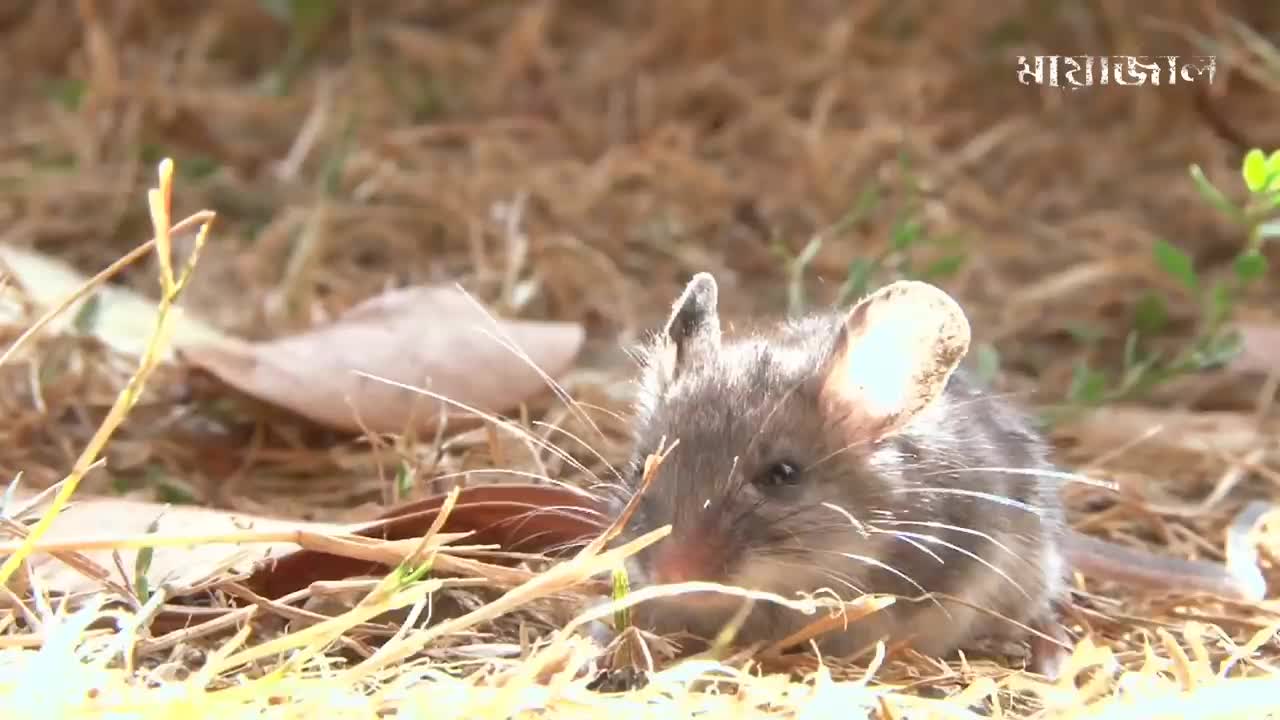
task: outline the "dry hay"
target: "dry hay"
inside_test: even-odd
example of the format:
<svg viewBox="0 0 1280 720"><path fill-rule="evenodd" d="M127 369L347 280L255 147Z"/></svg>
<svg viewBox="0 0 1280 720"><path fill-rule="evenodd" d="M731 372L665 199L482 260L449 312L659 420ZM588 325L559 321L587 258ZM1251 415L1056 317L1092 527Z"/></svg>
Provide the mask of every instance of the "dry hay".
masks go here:
<svg viewBox="0 0 1280 720"><path fill-rule="evenodd" d="M6 244L36 248L94 274L148 235L142 196L160 156L177 159L176 217L204 207L218 212L217 228L183 305L244 337L270 337L312 325L391 285L450 279L509 314L581 321L590 331L582 369L564 384L581 401L621 413L629 367L614 348L658 320L684 280L699 269L716 273L728 315L783 308L791 288L778 249L797 254L815 234L841 228L810 262L813 301L831 300L852 260L885 251L901 211L918 219L930 236L960 238L967 262L945 283L972 315L976 336L1000 350L1003 388L1036 403L1061 399L1082 350L1070 330L1086 323L1102 334L1093 359L1114 363L1143 290L1171 288L1149 262L1153 242L1166 237L1219 273L1242 240L1199 196L1186 173L1195 162L1221 187L1236 188L1243 150L1280 144L1266 119L1280 111L1280 82L1231 19L1264 31L1280 25L1275 6L1246 2L1167 2L1159 18L1107 0L1071 9L1036 3L655 2L651 3L352 2L307 40L248 0L196 6L178 2L17 2L0 12L0 76L8 92L0 142L0 231ZM223 712L247 698L294 698L279 711L369 714L383 704L477 717L551 704L558 715L652 712L787 715L800 706L901 715L914 697L943 696L915 712L959 715L999 690L1007 715L1110 696L1114 678L1008 699L1024 680L992 662L949 663L898 654L884 660L873 684L831 685L831 676L865 678L866 667L818 669L801 685L725 667L719 693L691 692L701 667L680 666L630 694L599 696L585 690L592 650L576 638L544 639L570 618L559 604L539 601L508 615L484 615L496 593L463 586L442 591L456 618L477 611L479 634L451 634L415 663L361 675L319 666L274 678L263 661L214 685L267 678L220 696L156 682L214 666L228 635L159 645L143 637L133 659L154 684L124 684L125 669L67 671L68 644L94 615L92 607L49 636L30 635L21 613L0 615L0 647L37 644L68 684L47 687L70 698L91 692L150 703L192 692L195 713ZM428 477L501 467L548 468L485 430L393 447L337 435L245 402L163 367L105 452L109 471L94 470L79 490L331 520L367 518L399 494L393 470L402 460ZM1078 527L1190 556L1214 557L1223 524L1246 499L1276 493L1271 426L1249 424L1259 384L1189 376L1124 417L1065 427L1057 434L1064 462L1121 486L1124 502L1084 487L1069 497ZM1101 701L1080 716L1259 716L1239 706L1274 690L1276 607L1187 601L1087 585L1074 619L1092 634L1079 657L1129 669L1120 682L1152 704L1142 711ZM35 360L1 367L0 473L41 489L63 478L135 368L89 341L43 336ZM1219 63L1216 85L1059 91L1015 82L1015 57L1083 47L1090 53L1203 54L1196 32L1212 38ZM626 454L623 420L596 412L607 436L592 446L612 463ZM1273 322L1276 286L1264 284L1240 308L1245 318ZM1173 292L1171 343L1193 324L1195 304ZM133 264L121 280L154 296L155 261ZM531 414L585 437L572 414L557 405ZM881 201L851 224L839 222L871 188ZM373 651L338 631L338 652L359 658ZM1234 491L1212 509L1195 504L1228 479ZM911 256L918 265L942 260L950 250L926 246ZM603 467L595 453L565 446L587 468ZM1173 426L1159 443L1142 434L1156 423ZM1216 682L1220 667L1258 679ZM1274 586L1275 541L1262 550ZM87 645L105 663L103 638Z"/></svg>

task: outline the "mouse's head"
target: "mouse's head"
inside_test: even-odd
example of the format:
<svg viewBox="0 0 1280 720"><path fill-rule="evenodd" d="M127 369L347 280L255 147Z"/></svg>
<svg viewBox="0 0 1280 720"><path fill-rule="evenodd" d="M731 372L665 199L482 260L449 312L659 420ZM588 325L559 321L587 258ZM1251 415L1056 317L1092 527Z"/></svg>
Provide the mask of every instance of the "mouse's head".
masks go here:
<svg viewBox="0 0 1280 720"><path fill-rule="evenodd" d="M640 584L704 580L790 595L798 587L828 587L846 596L866 565L852 559L863 548L872 556L876 539L861 524L895 513L903 501L892 492L905 464L893 439L909 426L929 425L937 401L968 347L971 332L963 311L944 291L923 282L896 281L846 311L812 316L730 338L723 337L717 307L717 286L711 274L696 275L675 303L667 324L653 337L644 356L636 423L636 452L628 473L633 489L639 482L647 455L679 441L659 467L628 528L630 536L669 524L672 533L635 557L631 570Z"/></svg>

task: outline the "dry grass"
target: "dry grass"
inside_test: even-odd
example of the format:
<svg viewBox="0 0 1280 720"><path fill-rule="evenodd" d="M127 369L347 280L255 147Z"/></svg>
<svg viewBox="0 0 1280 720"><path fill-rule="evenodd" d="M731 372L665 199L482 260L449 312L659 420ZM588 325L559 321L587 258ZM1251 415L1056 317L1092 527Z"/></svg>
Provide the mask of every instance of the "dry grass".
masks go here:
<svg viewBox="0 0 1280 720"><path fill-rule="evenodd" d="M1279 147L1280 80L1265 43L1237 30L1234 20L1275 38L1280 9L1269 3L1173 1L1155 18L1127 3L907 2L353 2L310 33L266 16L256 0L195 5L161 0L45 1L0 9L0 76L7 91L0 135L0 241L65 259L90 276L127 254L151 229L144 197L160 157L176 159L175 217L208 207L218 218L182 305L243 337L270 337L311 325L389 286L448 278L509 315L579 320L590 330L582 368L564 381L604 430L591 451L564 445L591 472L625 457L625 361L614 349L656 321L693 271L715 272L728 315L780 310L796 288L778 252L798 254L816 233L834 233L807 265L813 302L833 299L853 260L887 251L898 213L909 213L930 236L960 238L967 262L942 282L967 307L978 339L999 350L1001 388L1039 405L1063 399L1079 358L1114 366L1142 293L1153 288L1169 295L1168 344L1193 333L1196 308L1149 261L1158 237L1178 243L1213 277L1226 273L1243 237L1198 195L1186 172L1192 162L1239 199L1239 160L1248 146ZM463 575L406 585L397 573L345 588L360 602L326 620L320 590L232 609L224 593L186 611L196 632L151 628L166 593L134 608L97 593L65 607L14 578L0 593L0 705L8 716L172 716L475 717L615 715L969 717L1264 717L1280 693L1280 605L1212 602L1082 584L1075 611L1076 663L1099 666L1075 685L1044 686L992 661L940 662L895 652L846 667L792 659L766 673L734 658L664 666L644 687L610 694L588 688L601 669L644 653L631 646L606 657L586 637L563 631L586 611L580 583L626 548L502 573L442 538L430 549ZM447 489L445 478L509 467L584 479L485 429L409 443L337 436L250 403L226 403L226 391L162 364L77 489L76 495L117 493L309 519L362 521L404 495L395 470L404 466L422 480L410 497ZM1224 524L1249 500L1278 494L1270 384L1211 373L1183 377L1143 400L1056 429L1063 464L1118 485L1122 499L1088 486L1070 489L1071 520L1088 531L1189 556L1216 557ZM81 472L135 366L81 337L44 335L0 368L0 475L41 490ZM1218 54L1216 83L1064 93L1016 83L1016 56L1065 50L1091 54ZM1265 282L1242 300L1240 317L1274 323L1279 284ZM118 280L155 296L158 252L126 267ZM587 438L576 415L556 405L529 414ZM1262 542L1262 570L1277 588L1278 539ZM433 624L407 633L388 619L432 610ZM925 245L910 256L916 267L943 260L953 249ZM881 201L853 222L840 222L870 189ZM1085 324L1102 339L1087 348L1072 337ZM5 328L6 346L30 326ZM177 266L192 251L176 239ZM8 540L31 531L7 523Z"/></svg>

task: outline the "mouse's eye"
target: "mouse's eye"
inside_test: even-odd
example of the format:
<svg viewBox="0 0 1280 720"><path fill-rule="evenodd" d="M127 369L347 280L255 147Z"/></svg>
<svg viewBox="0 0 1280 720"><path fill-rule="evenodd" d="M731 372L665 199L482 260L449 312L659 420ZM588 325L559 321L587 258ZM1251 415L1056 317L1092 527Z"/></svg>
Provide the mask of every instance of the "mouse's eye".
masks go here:
<svg viewBox="0 0 1280 720"><path fill-rule="evenodd" d="M793 463L786 461L782 461L769 464L755 479L756 485L764 489L779 489L795 485L800 481L801 473L798 467Z"/></svg>

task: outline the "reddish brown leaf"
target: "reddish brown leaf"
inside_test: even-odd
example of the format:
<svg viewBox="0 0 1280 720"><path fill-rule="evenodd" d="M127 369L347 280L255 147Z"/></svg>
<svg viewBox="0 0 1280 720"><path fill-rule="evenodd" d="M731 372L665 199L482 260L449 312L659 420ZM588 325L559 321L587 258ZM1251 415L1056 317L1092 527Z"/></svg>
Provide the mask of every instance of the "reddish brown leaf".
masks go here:
<svg viewBox="0 0 1280 720"><path fill-rule="evenodd" d="M116 498L93 498L77 501L57 518L41 544L143 536L151 524L159 517L156 535L183 536L230 534L245 531L275 531L306 530L319 533L349 533L392 540L421 537L431 526L448 495L440 494L392 508L375 520L360 524L341 525L285 520L189 506L173 506ZM598 519L602 504L583 492L555 486L528 484L493 484L463 488L441 532L474 532L465 543L497 546L508 551L537 552L590 539L604 528ZM166 581L177 595L235 560L234 569L253 571L245 584L264 597L277 598L321 580L340 580L351 576L386 573L387 568L372 562L302 548L292 542L257 542L234 545L224 543L157 547L147 577L152 586ZM32 560L38 582L50 590L75 593L97 590L101 585L48 554L36 553ZM120 579L109 548L78 551ZM119 550L128 583L132 586L136 550Z"/></svg>
<svg viewBox="0 0 1280 720"><path fill-rule="evenodd" d="M544 552L552 548L591 539L604 528L598 514L604 509L600 501L582 492L556 486L528 484L488 484L464 488L442 527L443 532L473 532L465 544L497 545L503 550L519 552ZM278 598L320 580L335 580L358 575L386 573L386 568L373 563L300 548L261 564L246 584L265 597ZM365 536L396 540L423 536L435 519L448 495L440 494L392 508L377 519L357 527L356 533Z"/></svg>

